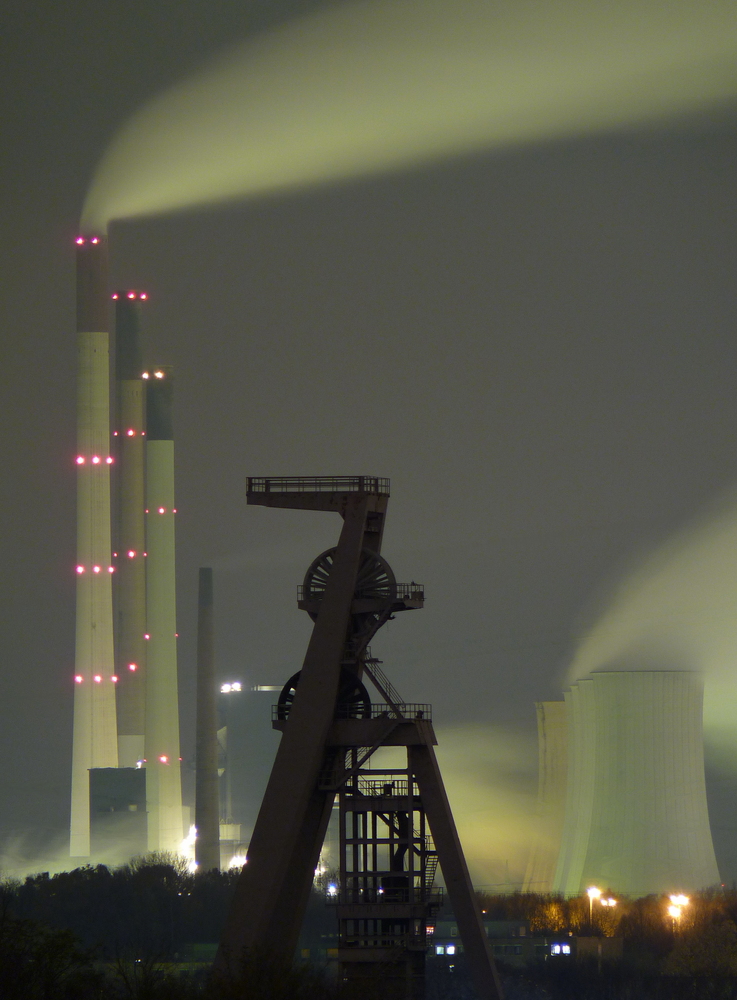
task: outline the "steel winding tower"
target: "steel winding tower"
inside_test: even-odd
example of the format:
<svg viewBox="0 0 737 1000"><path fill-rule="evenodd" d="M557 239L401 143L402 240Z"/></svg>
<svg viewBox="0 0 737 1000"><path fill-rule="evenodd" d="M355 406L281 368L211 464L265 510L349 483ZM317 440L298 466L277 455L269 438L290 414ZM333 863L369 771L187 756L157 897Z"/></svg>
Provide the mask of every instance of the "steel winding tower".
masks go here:
<svg viewBox="0 0 737 1000"><path fill-rule="evenodd" d="M265 950L291 961L336 795L340 813L340 885L336 901L340 933L339 956L341 974L359 997L362 983L375 988L379 981L386 997L416 998L422 995L427 926L440 900L432 880L439 861L479 998L501 998L500 985L433 748L436 743L429 705L405 705L368 651L369 640L396 612L424 606L422 586L399 584L380 552L389 493L389 480L374 477L248 479L247 503L290 509L334 511L344 519L338 545L317 557L309 568L299 594L299 604L315 621L301 671L287 680L276 707L274 724L283 734L217 955L216 970L220 975L236 974L244 949ZM373 753L381 746L405 747L407 756L404 768L371 770L368 766ZM363 680L370 679L383 701L372 705Z"/></svg>

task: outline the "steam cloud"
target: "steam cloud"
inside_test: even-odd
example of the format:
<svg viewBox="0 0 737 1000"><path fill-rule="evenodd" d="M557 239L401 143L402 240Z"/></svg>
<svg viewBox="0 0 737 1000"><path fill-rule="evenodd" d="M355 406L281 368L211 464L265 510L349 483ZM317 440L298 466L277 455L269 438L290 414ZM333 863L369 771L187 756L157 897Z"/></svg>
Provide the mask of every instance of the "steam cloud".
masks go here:
<svg viewBox="0 0 737 1000"><path fill-rule="evenodd" d="M493 891L503 892L521 887L535 831L535 806L537 799L537 744L534 736L502 727L478 724L465 724L437 728L437 757L471 876L475 885ZM404 766L403 750L382 747L372 757L372 766Z"/></svg>
<svg viewBox="0 0 737 1000"><path fill-rule="evenodd" d="M103 231L111 219L158 213L372 173L475 150L663 120L713 105L737 96L737 4L732 0L555 0L355 0L296 21L241 46L144 106L119 132L100 163L83 210L83 231Z"/></svg>
<svg viewBox="0 0 737 1000"><path fill-rule="evenodd" d="M705 677L704 725L706 738L717 761L733 772L737 742L737 548L737 494L689 526L644 559L639 566L621 580L601 610L594 626L579 645L567 677L569 684L596 669L682 669L701 670Z"/></svg>

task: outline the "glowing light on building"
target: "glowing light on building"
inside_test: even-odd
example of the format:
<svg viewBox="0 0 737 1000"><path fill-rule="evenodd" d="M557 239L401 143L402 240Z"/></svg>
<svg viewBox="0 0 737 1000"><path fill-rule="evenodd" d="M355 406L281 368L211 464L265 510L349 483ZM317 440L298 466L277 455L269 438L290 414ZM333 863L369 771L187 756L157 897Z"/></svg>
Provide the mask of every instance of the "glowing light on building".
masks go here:
<svg viewBox="0 0 737 1000"><path fill-rule="evenodd" d="M159 370L154 372L155 379L156 378L160 379L164 378L164 372Z"/></svg>
<svg viewBox="0 0 737 1000"><path fill-rule="evenodd" d="M136 433L134 429L128 429L127 432L127 436L131 437L136 435L134 434Z"/></svg>
<svg viewBox="0 0 737 1000"><path fill-rule="evenodd" d="M85 239L81 236L77 238L75 242L79 245L83 245L85 243Z"/></svg>
<svg viewBox="0 0 737 1000"><path fill-rule="evenodd" d="M128 292L128 293L127 297L130 299L135 299L136 295L135 296L135 292Z"/></svg>
<svg viewBox="0 0 737 1000"><path fill-rule="evenodd" d="M162 514L166 512L166 509L163 507L158 508L158 513Z"/></svg>
<svg viewBox="0 0 737 1000"><path fill-rule="evenodd" d="M135 550L129 550L127 554L129 558L133 558L137 555L136 554Z"/></svg>
<svg viewBox="0 0 737 1000"><path fill-rule="evenodd" d="M168 756L164 755L160 755L159 757L159 761L164 764L168 764L169 760Z"/></svg>
<svg viewBox="0 0 737 1000"><path fill-rule="evenodd" d="M101 569L102 568L98 565L94 565L96 566L93 566L93 572L96 573L100 573Z"/></svg>
<svg viewBox="0 0 737 1000"><path fill-rule="evenodd" d="M243 865L247 863L247 858L243 855L235 854L231 859L228 865L228 869L233 869L242 867Z"/></svg>
<svg viewBox="0 0 737 1000"><path fill-rule="evenodd" d="M112 675L111 677L111 681L114 683L116 683L118 682L118 678L116 675Z"/></svg>
<svg viewBox="0 0 737 1000"><path fill-rule="evenodd" d="M113 293L112 296L111 296L113 300L118 300L119 297L117 293Z"/></svg>
<svg viewBox="0 0 737 1000"><path fill-rule="evenodd" d="M80 565L77 565L76 570L77 573L80 574L84 572L84 566Z"/></svg>
<svg viewBox="0 0 737 1000"><path fill-rule="evenodd" d="M141 293L139 297L143 300L146 300L148 297L147 293Z"/></svg>
<svg viewBox="0 0 737 1000"><path fill-rule="evenodd" d="M109 455L106 459L106 465L107 463L109 465L113 463L113 458L110 456Z"/></svg>
<svg viewBox="0 0 737 1000"><path fill-rule="evenodd" d="M143 372L141 376L144 379L148 379L150 378L150 374L147 372Z"/></svg>
<svg viewBox="0 0 737 1000"><path fill-rule="evenodd" d="M134 672L137 670L137 664L133 663L129 663L129 671Z"/></svg>
<svg viewBox="0 0 737 1000"><path fill-rule="evenodd" d="M92 464L99 464L100 462L100 457L95 455L91 458Z"/></svg>
<svg viewBox="0 0 737 1000"><path fill-rule="evenodd" d="M111 573L113 573L115 569L114 566L109 566L108 568L108 572Z"/></svg>
<svg viewBox="0 0 737 1000"><path fill-rule="evenodd" d="M76 459L76 464L81 465L85 463L85 459L83 456L79 455Z"/></svg>
<svg viewBox="0 0 737 1000"><path fill-rule="evenodd" d="M101 675L97 674L99 675L95 675L94 678L95 683L101 683L102 679Z"/></svg>
<svg viewBox="0 0 737 1000"><path fill-rule="evenodd" d="M82 675L76 674L74 680L75 678L75 682L79 684L83 682L83 678Z"/></svg>

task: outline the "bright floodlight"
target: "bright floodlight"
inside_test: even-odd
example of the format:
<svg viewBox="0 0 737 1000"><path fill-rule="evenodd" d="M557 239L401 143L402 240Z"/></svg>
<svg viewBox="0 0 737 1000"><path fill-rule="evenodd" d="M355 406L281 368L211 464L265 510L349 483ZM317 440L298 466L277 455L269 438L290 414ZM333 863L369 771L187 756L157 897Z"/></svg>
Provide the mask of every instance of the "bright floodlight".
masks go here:
<svg viewBox="0 0 737 1000"><path fill-rule="evenodd" d="M601 897L602 891L596 887L592 886L587 889L587 893L589 900L589 921L591 925L593 922L593 901Z"/></svg>
<svg viewBox="0 0 737 1000"><path fill-rule="evenodd" d="M689 897L681 894L676 895L670 895L670 899L671 903L678 907L687 905L690 901Z"/></svg>

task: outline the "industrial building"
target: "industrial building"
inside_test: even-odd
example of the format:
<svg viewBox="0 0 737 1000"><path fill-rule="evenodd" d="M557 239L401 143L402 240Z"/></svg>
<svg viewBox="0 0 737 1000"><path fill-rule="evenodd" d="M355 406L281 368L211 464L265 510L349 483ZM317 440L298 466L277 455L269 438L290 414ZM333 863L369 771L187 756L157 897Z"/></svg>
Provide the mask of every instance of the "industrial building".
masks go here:
<svg viewBox="0 0 737 1000"><path fill-rule="evenodd" d="M78 369L77 420L77 585L70 855L73 859L122 860L147 850L180 851L188 823L181 797L175 601L174 460L171 371L161 366L145 370L140 338L140 306L147 294L132 290L109 292L106 238L99 235L76 239ZM109 314L115 302L115 372L110 365Z"/></svg>
<svg viewBox="0 0 737 1000"><path fill-rule="evenodd" d="M568 754L561 753L562 723L540 729L542 759L546 768L541 785L542 805L550 818L559 814L549 799L560 794L564 784L555 769L566 767L565 813L556 868L549 888L540 884L548 861L539 854L528 875L540 880L537 890L577 895L593 884L636 897L654 893L696 890L720 883L710 829L705 786L702 720L703 684L700 674L689 671L597 671L575 683L565 697ZM551 717L547 705L542 716Z"/></svg>

